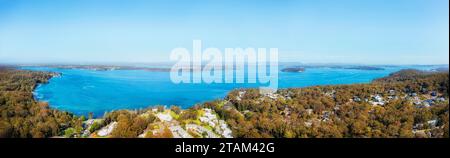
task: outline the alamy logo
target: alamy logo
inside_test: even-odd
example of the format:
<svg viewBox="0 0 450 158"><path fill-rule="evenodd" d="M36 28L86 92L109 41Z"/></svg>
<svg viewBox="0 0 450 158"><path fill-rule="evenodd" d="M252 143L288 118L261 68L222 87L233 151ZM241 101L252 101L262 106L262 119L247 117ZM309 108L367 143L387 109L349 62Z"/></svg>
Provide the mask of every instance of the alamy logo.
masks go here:
<svg viewBox="0 0 450 158"><path fill-rule="evenodd" d="M276 91L278 87L278 48L272 48L268 49L264 48L225 48L224 52L217 48L210 48L202 49L202 44L201 40L194 40L192 52L185 48L177 48L173 49L170 56L170 60L177 62L171 67L170 77L172 82L178 84L182 83L189 84L204 83L208 84L213 83L256 83L264 85L260 87L260 90L265 90Z"/></svg>

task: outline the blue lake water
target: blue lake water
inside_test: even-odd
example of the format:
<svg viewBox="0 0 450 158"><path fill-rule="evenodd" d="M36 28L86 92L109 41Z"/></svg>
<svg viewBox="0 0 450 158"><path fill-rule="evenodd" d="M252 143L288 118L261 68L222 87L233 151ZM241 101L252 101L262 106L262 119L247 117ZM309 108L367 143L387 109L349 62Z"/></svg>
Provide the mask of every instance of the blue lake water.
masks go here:
<svg viewBox="0 0 450 158"><path fill-rule="evenodd" d="M126 70L100 71L81 69L63 69L43 67L22 67L22 69L31 70L57 72L62 73L62 77L55 77L50 80L48 84L39 85L35 91L35 96L38 100L49 102L50 107L71 112L75 114L81 114L85 115L92 111L95 116L102 116L105 112L120 109L139 109L157 105L177 105L183 108L187 108L196 104L225 97L230 90L240 88L258 87L260 84L175 84L170 81L170 72L153 72L141 70ZM361 83L369 83L374 79L386 76L393 72L407 68L411 68L428 70L436 67L429 66L399 66L397 67L382 67L386 70L364 70L344 69L322 68L307 68L305 72L298 73L286 72L279 72L279 88L302 87L317 85L327 85Z"/></svg>

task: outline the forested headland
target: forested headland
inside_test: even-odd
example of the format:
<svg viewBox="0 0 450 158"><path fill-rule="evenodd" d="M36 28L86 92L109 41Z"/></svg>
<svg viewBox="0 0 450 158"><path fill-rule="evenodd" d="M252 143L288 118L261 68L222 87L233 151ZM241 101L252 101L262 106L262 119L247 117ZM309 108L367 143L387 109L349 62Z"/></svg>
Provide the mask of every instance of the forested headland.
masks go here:
<svg viewBox="0 0 450 158"><path fill-rule="evenodd" d="M75 125L82 122L77 117L67 112L64 112L49 108L48 104L44 102L38 102L34 100L33 93L34 88L39 84L46 84L50 78L59 74L44 72L26 71L18 70L8 67L0 67L0 137L18 137L22 138L31 137L35 138L48 137L59 135L64 129Z"/></svg>

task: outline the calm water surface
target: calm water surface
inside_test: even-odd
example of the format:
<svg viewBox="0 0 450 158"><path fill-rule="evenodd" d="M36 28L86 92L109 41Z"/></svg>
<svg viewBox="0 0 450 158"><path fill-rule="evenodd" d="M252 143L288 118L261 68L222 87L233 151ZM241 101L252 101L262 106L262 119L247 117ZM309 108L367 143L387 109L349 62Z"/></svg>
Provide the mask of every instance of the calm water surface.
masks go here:
<svg viewBox="0 0 450 158"><path fill-rule="evenodd" d="M221 99L231 90L236 88L251 87L257 87L261 85L257 84L175 84L170 81L170 72L154 72L139 70L129 70L99 71L80 69L63 69L43 67L22 67L22 69L41 71L49 71L62 73L62 77L55 77L50 80L48 84L40 85L35 89L35 96L38 100L49 102L50 106L57 109L64 110L77 114L86 114L92 111L95 116L102 116L105 112L120 109L138 109L156 105L178 105L183 108L187 108L196 104L216 99ZM279 88L314 86L315 85L327 85L361 83L368 83L374 79L386 76L391 73L406 68L412 68L426 70L436 68L431 66L401 66L397 67L382 67L386 70L360 70L344 69L322 68L307 68L305 72L299 73L279 72Z"/></svg>

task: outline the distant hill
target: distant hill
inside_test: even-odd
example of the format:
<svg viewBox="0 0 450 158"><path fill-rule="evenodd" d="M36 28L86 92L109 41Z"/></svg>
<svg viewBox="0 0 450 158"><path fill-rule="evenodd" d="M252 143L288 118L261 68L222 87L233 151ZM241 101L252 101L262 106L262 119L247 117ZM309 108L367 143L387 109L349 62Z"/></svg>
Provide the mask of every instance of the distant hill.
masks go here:
<svg viewBox="0 0 450 158"><path fill-rule="evenodd" d="M280 71L284 72L304 72L305 70L305 68L301 67L293 67L289 68L285 68Z"/></svg>

